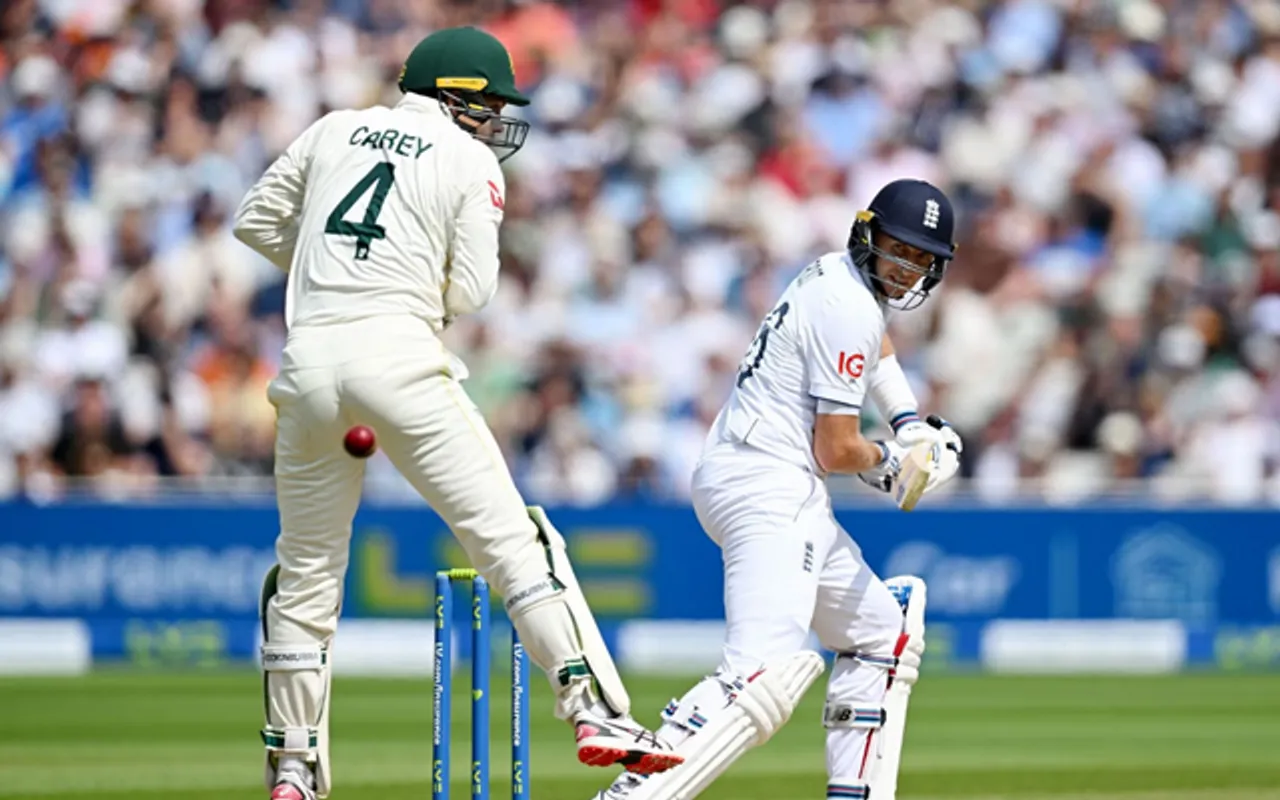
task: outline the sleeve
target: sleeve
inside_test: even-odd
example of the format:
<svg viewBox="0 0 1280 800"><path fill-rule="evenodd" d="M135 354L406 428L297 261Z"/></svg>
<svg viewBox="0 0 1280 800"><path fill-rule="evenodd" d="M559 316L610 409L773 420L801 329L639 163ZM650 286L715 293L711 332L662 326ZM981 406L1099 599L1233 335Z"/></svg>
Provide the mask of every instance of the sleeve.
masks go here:
<svg viewBox="0 0 1280 800"><path fill-rule="evenodd" d="M279 156L245 196L235 214L233 229L236 238L286 272L290 269L298 232L298 224L305 195L306 181L320 128L326 117L314 123Z"/></svg>
<svg viewBox="0 0 1280 800"><path fill-rule="evenodd" d="M885 358L880 359L870 379L870 392L879 410L895 432L908 423L919 421L918 404L907 378L895 353Z"/></svg>
<svg viewBox="0 0 1280 800"><path fill-rule="evenodd" d="M819 401L819 406L829 408L823 402L839 404L853 410L844 413L853 413L861 409L871 375L878 360L883 323L878 308L866 308L859 304L845 304L838 297L828 296L817 303L801 331L807 366L808 393Z"/></svg>
<svg viewBox="0 0 1280 800"><path fill-rule="evenodd" d="M817 405L816 412L821 415L842 415L857 416L861 414L861 406L848 405L824 399L817 399Z"/></svg>
<svg viewBox="0 0 1280 800"><path fill-rule="evenodd" d="M478 311L488 304L496 292L499 273L499 229L503 218L505 201L505 181L497 160L486 148L483 159L476 159L480 167L462 170L461 184L462 202L458 213L449 261L445 271L444 300L446 314L451 317Z"/></svg>

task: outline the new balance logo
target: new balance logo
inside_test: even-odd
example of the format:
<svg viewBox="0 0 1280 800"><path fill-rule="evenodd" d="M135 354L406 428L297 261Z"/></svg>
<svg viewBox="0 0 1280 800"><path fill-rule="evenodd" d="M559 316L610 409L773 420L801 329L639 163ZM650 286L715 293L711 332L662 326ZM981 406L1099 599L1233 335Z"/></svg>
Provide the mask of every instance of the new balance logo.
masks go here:
<svg viewBox="0 0 1280 800"><path fill-rule="evenodd" d="M923 223L927 228L936 229L938 225L940 213L940 207L938 202L931 198L926 201Z"/></svg>

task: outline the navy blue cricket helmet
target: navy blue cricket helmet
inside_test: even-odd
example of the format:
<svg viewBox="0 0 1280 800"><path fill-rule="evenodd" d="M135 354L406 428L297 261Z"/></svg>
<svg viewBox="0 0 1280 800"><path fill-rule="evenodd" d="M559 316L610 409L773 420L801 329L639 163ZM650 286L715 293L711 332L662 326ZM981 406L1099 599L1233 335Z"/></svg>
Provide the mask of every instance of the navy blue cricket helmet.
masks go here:
<svg viewBox="0 0 1280 800"><path fill-rule="evenodd" d="M878 192L867 210L858 213L852 228L847 246L855 264L878 294L885 299L891 297L888 288L906 289L904 293L893 306L902 310L918 307L941 281L957 247L953 239L955 219L951 202L942 190L924 180L900 179L887 184ZM926 268L897 257L876 246L874 240L875 233L882 233L932 256L932 260ZM918 276L913 286L904 287L879 275L876 263L881 259L893 262Z"/></svg>

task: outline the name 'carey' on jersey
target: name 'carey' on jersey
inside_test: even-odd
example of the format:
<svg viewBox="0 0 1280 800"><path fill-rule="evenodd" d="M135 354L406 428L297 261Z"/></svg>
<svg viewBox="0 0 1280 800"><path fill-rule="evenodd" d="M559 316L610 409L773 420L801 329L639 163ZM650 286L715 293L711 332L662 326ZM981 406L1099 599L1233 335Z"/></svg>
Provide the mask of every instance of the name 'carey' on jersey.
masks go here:
<svg viewBox="0 0 1280 800"><path fill-rule="evenodd" d="M425 142L418 136L403 133L393 128L384 131L372 130L365 126L360 126L354 131L349 139L349 145L360 147L368 147L375 150L388 150L405 157L412 156L415 160L434 146Z"/></svg>

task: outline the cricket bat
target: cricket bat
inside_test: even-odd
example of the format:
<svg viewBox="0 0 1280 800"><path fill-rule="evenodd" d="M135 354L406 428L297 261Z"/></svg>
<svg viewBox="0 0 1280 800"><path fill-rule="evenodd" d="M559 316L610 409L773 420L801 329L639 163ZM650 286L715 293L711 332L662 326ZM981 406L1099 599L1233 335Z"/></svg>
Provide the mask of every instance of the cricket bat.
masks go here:
<svg viewBox="0 0 1280 800"><path fill-rule="evenodd" d="M904 511L913 510L941 463L943 444L923 442L914 446L908 452L894 481L892 490L895 501L899 508Z"/></svg>

